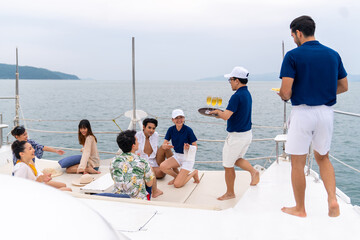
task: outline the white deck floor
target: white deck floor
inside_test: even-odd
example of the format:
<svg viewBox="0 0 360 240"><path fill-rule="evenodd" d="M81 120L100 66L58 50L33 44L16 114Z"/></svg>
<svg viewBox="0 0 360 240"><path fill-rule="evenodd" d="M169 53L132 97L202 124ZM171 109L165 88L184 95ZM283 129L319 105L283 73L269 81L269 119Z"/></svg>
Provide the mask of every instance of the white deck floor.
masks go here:
<svg viewBox="0 0 360 240"><path fill-rule="evenodd" d="M222 171L216 172L203 172L201 183L197 185L190 181L184 189L175 189L167 184L169 179L159 180L159 187L164 191L164 195L152 201L147 201L128 199L118 199L93 196L89 198L83 194L75 193L73 195L83 196L79 200L92 207L108 220L114 227L118 231L133 239L354 239L358 240L360 235L360 209L338 198L340 206L341 215L336 218L327 217L327 197L322 181L316 182L312 176L307 176L306 200L307 218L300 218L281 213L281 207L294 205L290 176L290 162L281 162L272 164L261 177L260 183L254 187L248 186L250 180L247 173L239 172L236 180L240 180L236 188L239 199L232 201L217 201L216 197L224 191L225 187ZM80 175L63 175L54 179L59 181L78 177ZM11 166L0 167L0 173L9 172ZM71 186L76 193L78 188ZM226 209L219 211L209 209ZM104 172L105 166L99 169ZM242 190L239 186L245 186ZM181 197L175 197L181 193Z"/></svg>
<svg viewBox="0 0 360 240"><path fill-rule="evenodd" d="M197 208L218 210L225 209L235 206L245 191L249 188L250 178L250 174L243 171L236 171L236 198L228 201L218 201L216 198L222 195L226 189L223 171L199 171L200 183L196 185L191 179L183 188L176 188L172 185L167 184L173 177L167 176L162 179L158 180L158 188L162 190L164 194L152 199L150 203L146 204L165 205L179 206L186 207ZM36 167L41 171L46 168L54 168L64 173L60 176L56 177L52 180L66 183L68 187L72 188L74 193L82 193L80 187L72 184L73 180L80 178L81 174L66 174L64 170L60 168L59 164L55 161L39 159L36 162ZM93 174L96 180L109 172L110 159L106 160L101 160L101 165L99 169L102 174ZM12 163L8 163L1 167L0 168L0 173L11 174L13 165ZM90 197L88 193L86 197ZM123 199L119 199L120 202Z"/></svg>

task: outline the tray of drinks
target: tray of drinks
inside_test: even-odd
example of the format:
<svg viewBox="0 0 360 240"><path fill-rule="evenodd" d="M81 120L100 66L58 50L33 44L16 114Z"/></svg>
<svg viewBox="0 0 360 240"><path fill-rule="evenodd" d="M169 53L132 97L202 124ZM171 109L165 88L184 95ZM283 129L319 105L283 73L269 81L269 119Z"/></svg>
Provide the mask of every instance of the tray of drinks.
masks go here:
<svg viewBox="0 0 360 240"><path fill-rule="evenodd" d="M211 108L205 107L207 108L200 108L199 107L198 112L201 114L205 116L214 117L218 116L216 115L218 114L211 114L210 112L214 110L218 110L222 111L222 110L215 108Z"/></svg>
<svg viewBox="0 0 360 240"><path fill-rule="evenodd" d="M221 97L217 97L208 96L207 95L206 102L208 106L212 105L213 107L218 104L219 108L222 104L222 99ZM216 110L221 110L217 108L213 108L207 107L206 108L202 108L198 109L198 112L203 115L212 117L216 117L218 115L216 114L210 114L211 111ZM223 111L222 109L221 111Z"/></svg>

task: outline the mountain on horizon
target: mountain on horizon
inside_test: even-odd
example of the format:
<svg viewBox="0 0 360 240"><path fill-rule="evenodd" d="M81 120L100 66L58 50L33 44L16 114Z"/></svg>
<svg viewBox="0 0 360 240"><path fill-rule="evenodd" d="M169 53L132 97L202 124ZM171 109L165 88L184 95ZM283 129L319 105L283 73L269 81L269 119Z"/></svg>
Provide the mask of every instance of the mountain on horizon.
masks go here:
<svg viewBox="0 0 360 240"><path fill-rule="evenodd" d="M43 68L39 68L28 66L19 66L19 79L46 79L67 80L81 80L76 75L68 74L60 72L55 71L51 71L47 69ZM4 64L0 64L0 79L15 79L16 65Z"/></svg>

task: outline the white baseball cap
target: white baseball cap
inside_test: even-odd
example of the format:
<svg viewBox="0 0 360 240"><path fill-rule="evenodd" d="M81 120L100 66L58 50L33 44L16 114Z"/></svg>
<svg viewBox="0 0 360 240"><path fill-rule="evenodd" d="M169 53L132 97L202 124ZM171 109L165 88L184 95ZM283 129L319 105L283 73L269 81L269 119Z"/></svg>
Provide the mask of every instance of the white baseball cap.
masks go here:
<svg viewBox="0 0 360 240"><path fill-rule="evenodd" d="M227 74L224 75L224 77L228 79L232 77L244 79L247 79L249 75L249 74L248 70L242 67L238 66L236 68L235 66L231 73Z"/></svg>
<svg viewBox="0 0 360 240"><path fill-rule="evenodd" d="M176 109L172 111L172 118L174 119L179 116L181 116L185 117L184 114L184 112L180 109Z"/></svg>

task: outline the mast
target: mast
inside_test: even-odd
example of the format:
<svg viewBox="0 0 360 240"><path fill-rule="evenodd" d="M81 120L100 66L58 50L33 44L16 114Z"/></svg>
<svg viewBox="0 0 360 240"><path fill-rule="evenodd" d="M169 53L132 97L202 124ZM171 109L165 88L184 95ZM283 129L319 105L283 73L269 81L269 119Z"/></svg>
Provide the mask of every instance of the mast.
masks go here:
<svg viewBox="0 0 360 240"><path fill-rule="evenodd" d="M132 37L132 78L133 102L133 112L132 125L132 129L135 130L136 130L136 106L135 89L135 39L136 38Z"/></svg>
<svg viewBox="0 0 360 240"><path fill-rule="evenodd" d="M14 124L15 126L19 126L19 106L20 108L19 100L19 80L18 63L18 48L16 48L16 76L15 99L15 115Z"/></svg>

